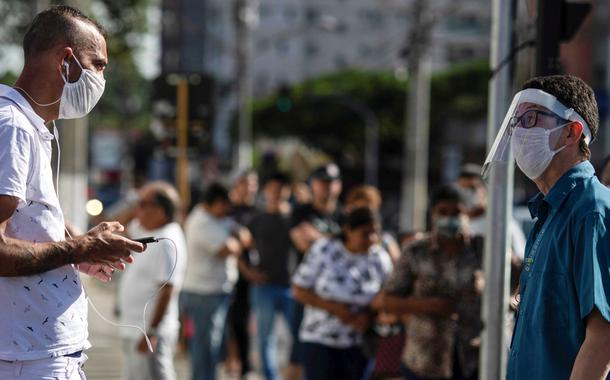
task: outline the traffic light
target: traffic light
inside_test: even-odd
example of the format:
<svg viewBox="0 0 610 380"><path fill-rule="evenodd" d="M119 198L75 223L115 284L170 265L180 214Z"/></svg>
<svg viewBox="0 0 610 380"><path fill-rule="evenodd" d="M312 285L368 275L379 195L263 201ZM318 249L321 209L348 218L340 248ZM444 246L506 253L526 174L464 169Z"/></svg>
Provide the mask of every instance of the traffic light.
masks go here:
<svg viewBox="0 0 610 380"><path fill-rule="evenodd" d="M591 3L578 2L580 3L569 2L565 0L538 0L537 14L536 61L536 75L549 75L561 73L561 68L559 60L559 46L561 42L569 41L574 35L579 28L592 7Z"/></svg>

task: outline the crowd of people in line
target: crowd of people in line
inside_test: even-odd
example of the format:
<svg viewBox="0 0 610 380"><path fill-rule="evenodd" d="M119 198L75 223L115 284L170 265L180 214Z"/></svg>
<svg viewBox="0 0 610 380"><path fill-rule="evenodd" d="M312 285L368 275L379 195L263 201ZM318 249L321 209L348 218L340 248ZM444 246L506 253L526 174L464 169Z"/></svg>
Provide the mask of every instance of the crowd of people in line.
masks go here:
<svg viewBox="0 0 610 380"><path fill-rule="evenodd" d="M429 229L396 236L383 228L381 217L382 199L379 189L369 185L357 185L343 191L340 169L331 162L312 171L306 184L299 183L299 198L288 175L276 169L261 178L251 169L234 174L228 189L218 182L209 184L184 221L184 234L178 222L180 203L175 189L165 182L151 182L140 189L137 203L117 217L132 239L150 236L169 238L175 243L160 241L126 270L119 287L119 308L122 324L141 324L141 311L152 296L155 305L147 310L148 331L155 349L150 355L145 339L136 330L124 330L127 379L171 379L175 376L172 362L180 332L187 344L193 379L215 379L222 361L226 369L243 378L254 369L250 361L250 318L254 319L260 370L266 379L369 379L402 376L407 379L477 379L481 297L484 285L481 261L487 193L478 164L464 165L456 182L436 188L430 198ZM276 328L277 315L282 315L290 334L291 350L282 377L278 365ZM522 260L525 240L519 226L513 222L511 251L514 283Z"/></svg>

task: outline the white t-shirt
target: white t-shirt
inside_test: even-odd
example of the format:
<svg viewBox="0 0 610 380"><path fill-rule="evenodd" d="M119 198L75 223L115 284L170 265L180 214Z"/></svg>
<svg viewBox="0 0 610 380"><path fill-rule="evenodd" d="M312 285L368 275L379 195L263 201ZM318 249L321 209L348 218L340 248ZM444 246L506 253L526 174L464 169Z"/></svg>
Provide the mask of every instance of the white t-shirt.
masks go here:
<svg viewBox="0 0 610 380"><path fill-rule="evenodd" d="M189 264L187 268L183 290L199 294L207 294L230 293L238 277L237 258L232 255L222 258L217 257L216 255L227 239L235 225L234 221L227 217L219 219L209 214L200 206L196 206L187 218L185 229L187 242L187 248Z"/></svg>
<svg viewBox="0 0 610 380"><path fill-rule="evenodd" d="M293 276L292 282L298 286L312 290L320 297L329 300L351 304L354 308L365 307L369 305L373 298L380 290L386 277L392 271L392 263L389 254L379 245L373 245L367 254L355 254L348 251L340 239L323 239L316 241ZM362 335L351 327L342 323L338 318L321 309L306 305L305 311L299 334L301 341L323 344L334 348L345 348L355 346L361 343Z"/></svg>
<svg viewBox="0 0 610 380"><path fill-rule="evenodd" d="M63 355L89 348L87 325L87 303L77 270L73 265L67 265L38 275L17 277L0 277L0 360L31 360ZM18 207L11 217L6 230L7 236L26 241L39 242L64 241L64 219L54 187L51 160L53 134L49 132L43 121L16 90L0 84L0 194L13 196L19 199Z"/></svg>
<svg viewBox="0 0 610 380"><path fill-rule="evenodd" d="M511 217L509 220L508 226L510 243L511 248L514 254L522 260L524 259L525 248L526 242L526 238L521 228L515 218ZM485 215L470 219L470 231L473 236L485 236L487 232L487 221Z"/></svg>
<svg viewBox="0 0 610 380"><path fill-rule="evenodd" d="M167 240L148 244L145 252L134 255L134 262L128 266L122 275L119 287L119 304L121 312L121 324L141 326L145 331L150 325L158 298L158 292L161 285L167 281L174 287L174 292L165 315L157 328L160 333L176 331L179 327L178 310L178 294L182 286L187 259L185 238L179 223L170 223L156 230L147 230L134 220L128 227L128 232L131 238L139 238L151 236L158 238L167 238L172 240L176 246ZM121 328L120 332L122 336L134 338L141 334L138 330L130 328ZM146 302L154 295L156 296L149 302L146 313L146 320L147 326L142 326L142 315Z"/></svg>

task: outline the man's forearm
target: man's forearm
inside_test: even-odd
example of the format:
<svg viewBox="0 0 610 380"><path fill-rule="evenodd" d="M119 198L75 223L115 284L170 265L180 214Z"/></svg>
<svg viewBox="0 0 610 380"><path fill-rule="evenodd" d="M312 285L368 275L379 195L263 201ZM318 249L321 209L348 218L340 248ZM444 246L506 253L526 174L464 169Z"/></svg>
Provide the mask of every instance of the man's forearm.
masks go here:
<svg viewBox="0 0 610 380"><path fill-rule="evenodd" d="M609 369L609 359L607 356L607 349L602 347L601 349L589 344L585 341L578 354L573 367L570 380L605 380Z"/></svg>
<svg viewBox="0 0 610 380"><path fill-rule="evenodd" d="M174 292L174 287L170 284L166 284L159 292L155 308L152 319L150 322L150 327L156 328L159 325L166 313L172 296Z"/></svg>
<svg viewBox="0 0 610 380"><path fill-rule="evenodd" d="M74 243L67 241L43 243L35 243L4 237L0 245L0 277L27 276L46 272L60 267L66 265L78 262L75 254Z"/></svg>
<svg viewBox="0 0 610 380"><path fill-rule="evenodd" d="M610 338L610 324L605 319L595 307L587 319L586 336L574 363L571 375L570 380L605 380L610 368L610 349L608 345Z"/></svg>

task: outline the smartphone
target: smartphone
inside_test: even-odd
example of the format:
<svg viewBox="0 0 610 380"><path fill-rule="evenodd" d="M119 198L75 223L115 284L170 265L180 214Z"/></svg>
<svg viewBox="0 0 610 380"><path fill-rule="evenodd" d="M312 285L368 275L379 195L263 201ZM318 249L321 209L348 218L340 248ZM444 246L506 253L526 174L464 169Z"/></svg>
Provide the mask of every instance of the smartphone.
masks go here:
<svg viewBox="0 0 610 380"><path fill-rule="evenodd" d="M139 242L143 244L146 244L158 242L158 239L153 237L143 237L145 238L131 239L134 241Z"/></svg>

